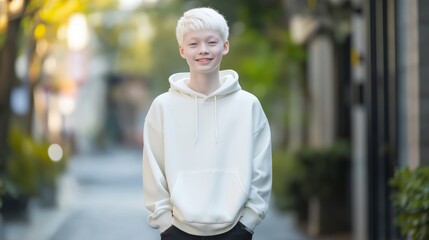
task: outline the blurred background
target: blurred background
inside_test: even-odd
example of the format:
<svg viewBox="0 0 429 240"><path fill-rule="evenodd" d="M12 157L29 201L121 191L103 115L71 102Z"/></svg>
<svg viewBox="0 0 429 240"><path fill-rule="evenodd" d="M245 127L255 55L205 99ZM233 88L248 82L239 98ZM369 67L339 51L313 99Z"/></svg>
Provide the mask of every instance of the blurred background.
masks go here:
<svg viewBox="0 0 429 240"><path fill-rule="evenodd" d="M175 32L176 21L184 11L193 7L210 6L219 10L227 18L230 28L230 51L223 61L221 69L234 69L239 73L241 86L259 97L271 124L273 141L273 201L267 218L256 230L255 239L283 240L318 239L429 239L429 107L429 56L429 0L239 0L219 1L199 0L0 0L0 240L14 240L159 239L159 233L147 226L142 194L141 175L142 131L145 115L154 97L168 90L168 77L175 72L187 71L187 65L178 54Z"/></svg>

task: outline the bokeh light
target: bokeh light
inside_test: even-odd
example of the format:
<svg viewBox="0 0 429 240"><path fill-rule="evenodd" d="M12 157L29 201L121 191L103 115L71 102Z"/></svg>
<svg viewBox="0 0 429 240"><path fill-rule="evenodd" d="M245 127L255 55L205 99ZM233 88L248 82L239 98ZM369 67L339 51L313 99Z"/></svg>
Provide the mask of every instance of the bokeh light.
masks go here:
<svg viewBox="0 0 429 240"><path fill-rule="evenodd" d="M70 49L73 50L78 51L83 49L88 43L89 39L89 35L86 17L82 14L78 13L79 14L75 14L70 18L69 25L67 31L67 42Z"/></svg>
<svg viewBox="0 0 429 240"><path fill-rule="evenodd" d="M61 160L63 155L63 151L62 147L58 144L53 144L49 146L48 150L48 154L51 160L57 162Z"/></svg>

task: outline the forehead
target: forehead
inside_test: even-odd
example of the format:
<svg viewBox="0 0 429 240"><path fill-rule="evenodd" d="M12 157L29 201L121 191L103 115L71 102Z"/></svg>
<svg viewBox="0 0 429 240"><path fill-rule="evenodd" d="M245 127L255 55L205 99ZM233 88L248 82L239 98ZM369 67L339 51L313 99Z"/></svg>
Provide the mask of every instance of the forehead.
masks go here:
<svg viewBox="0 0 429 240"><path fill-rule="evenodd" d="M197 31L192 31L185 33L184 38L184 40L200 39L215 38L221 39L221 36L219 32L214 30L195 30Z"/></svg>

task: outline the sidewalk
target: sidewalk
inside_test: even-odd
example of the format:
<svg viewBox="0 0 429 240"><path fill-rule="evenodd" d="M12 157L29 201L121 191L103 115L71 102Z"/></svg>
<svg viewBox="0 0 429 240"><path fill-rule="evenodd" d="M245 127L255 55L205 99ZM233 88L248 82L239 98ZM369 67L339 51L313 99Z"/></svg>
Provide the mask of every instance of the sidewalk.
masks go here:
<svg viewBox="0 0 429 240"><path fill-rule="evenodd" d="M118 148L107 152L89 155L75 156L71 159L68 170L60 180L58 196L58 206L54 208L43 208L35 200L31 202L29 209L29 222L5 222L5 240L141 240L159 240L159 233L147 225L146 219L148 215L143 203L143 193L141 183L141 152L134 149ZM292 218L288 215L276 211L273 205L264 221L257 228L253 240L309 240L305 236L293 227Z"/></svg>

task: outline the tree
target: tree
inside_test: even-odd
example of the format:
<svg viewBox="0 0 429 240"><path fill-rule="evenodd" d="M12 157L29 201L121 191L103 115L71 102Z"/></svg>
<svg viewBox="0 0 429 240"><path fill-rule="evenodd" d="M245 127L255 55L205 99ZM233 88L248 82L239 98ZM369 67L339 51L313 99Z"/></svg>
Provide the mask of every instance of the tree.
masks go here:
<svg viewBox="0 0 429 240"><path fill-rule="evenodd" d="M20 154L15 151L23 151L19 149L12 150L10 145L10 130L13 126L18 127L25 135L32 136L32 124L34 104L33 95L34 87L40 82L43 62L50 47L50 43L56 40L56 35L58 28L66 24L69 16L76 12L82 12L87 11L90 1L84 0L70 1L58 0L24 0L21 7L16 10L12 8L13 1L6 1L11 3L6 20L6 25L0 25L6 29L0 29L0 175L3 177L6 171L6 159L11 160L10 156ZM11 112L10 104L10 100L12 89L21 84L27 85L28 103L29 109L25 116L17 116ZM24 56L26 63L25 74L19 82L15 72L15 63L18 55ZM90 2L96 4L104 1L98 0Z"/></svg>
<svg viewBox="0 0 429 240"><path fill-rule="evenodd" d="M15 84L17 78L14 69L14 65L19 47L20 28L24 15L25 10L30 2L29 0L25 0L21 11L12 16L7 19L7 26L6 30L0 33L0 172L2 172L6 156L8 152L8 143L7 139L8 137L9 121L11 113L10 106L10 96L11 90Z"/></svg>

